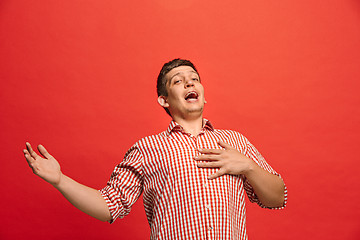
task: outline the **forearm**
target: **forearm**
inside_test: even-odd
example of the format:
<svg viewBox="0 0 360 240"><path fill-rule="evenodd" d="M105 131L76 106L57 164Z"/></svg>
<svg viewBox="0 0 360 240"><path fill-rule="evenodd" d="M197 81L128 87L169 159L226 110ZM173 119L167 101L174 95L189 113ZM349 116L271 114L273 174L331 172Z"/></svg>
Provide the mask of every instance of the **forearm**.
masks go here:
<svg viewBox="0 0 360 240"><path fill-rule="evenodd" d="M111 216L108 208L106 202L99 191L81 184L66 176L62 174L59 182L57 185L53 185L71 204L83 212L99 220L103 221L107 221L111 220Z"/></svg>
<svg viewBox="0 0 360 240"><path fill-rule="evenodd" d="M268 207L280 207L284 206L284 195L285 187L284 183L280 177L269 172L265 170L260 167L254 162L249 169L245 175L248 181L253 188L255 193L262 204Z"/></svg>

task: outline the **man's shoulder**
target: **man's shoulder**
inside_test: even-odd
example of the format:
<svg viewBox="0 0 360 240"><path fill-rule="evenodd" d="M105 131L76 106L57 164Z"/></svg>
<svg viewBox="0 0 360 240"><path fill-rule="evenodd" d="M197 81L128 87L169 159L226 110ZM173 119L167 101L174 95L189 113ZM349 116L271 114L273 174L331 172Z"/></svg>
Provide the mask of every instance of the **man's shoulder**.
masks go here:
<svg viewBox="0 0 360 240"><path fill-rule="evenodd" d="M228 129L214 129L215 136L216 135L221 136L229 140L231 139L236 140L243 142L247 142L248 141L246 137L241 133L239 131Z"/></svg>
<svg viewBox="0 0 360 240"><path fill-rule="evenodd" d="M139 139L134 145L142 145L148 142L154 142L163 140L166 136L167 135L166 131L164 131L156 134L145 136Z"/></svg>
<svg viewBox="0 0 360 240"><path fill-rule="evenodd" d="M141 138L132 145L127 151L126 155L130 154L134 152L144 153L144 151L148 151L150 149L158 148L161 143L164 142L164 138L166 135L165 131L160 133L146 136Z"/></svg>
<svg viewBox="0 0 360 240"><path fill-rule="evenodd" d="M227 129L214 129L214 132L217 133L222 134L231 135L244 136L241 133L235 130Z"/></svg>

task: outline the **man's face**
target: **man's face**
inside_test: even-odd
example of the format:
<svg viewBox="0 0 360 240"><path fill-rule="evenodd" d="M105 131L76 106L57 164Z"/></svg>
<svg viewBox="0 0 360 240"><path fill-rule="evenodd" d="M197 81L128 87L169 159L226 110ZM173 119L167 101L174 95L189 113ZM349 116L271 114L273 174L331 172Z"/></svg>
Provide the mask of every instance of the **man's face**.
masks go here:
<svg viewBox="0 0 360 240"><path fill-rule="evenodd" d="M168 108L173 118L180 117L184 118L189 117L196 117L202 114L203 109L205 100L204 99L204 89L200 81L199 76L193 68L189 66L180 66L173 69L164 76L167 78L167 82L166 89L167 87L168 97L160 96L159 101L160 105Z"/></svg>

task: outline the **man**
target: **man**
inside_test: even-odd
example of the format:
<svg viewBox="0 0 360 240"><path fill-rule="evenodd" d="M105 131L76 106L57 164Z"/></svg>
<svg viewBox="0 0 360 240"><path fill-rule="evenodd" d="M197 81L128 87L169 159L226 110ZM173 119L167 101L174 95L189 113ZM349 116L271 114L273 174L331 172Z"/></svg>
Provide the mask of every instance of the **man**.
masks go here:
<svg viewBox="0 0 360 240"><path fill-rule="evenodd" d="M39 144L38 149L43 157L38 156L26 142L25 157L33 171L56 188L78 209L98 219L111 222L128 214L135 201L143 194L145 212L151 228L151 239L247 239L245 224L245 191L251 201L256 202L262 207L273 208L283 208L286 203L286 189L283 181L245 137L235 131L214 129L210 122L202 117L205 102L204 91L198 72L194 65L189 60L175 59L164 65L158 77L157 87L159 103L173 119L167 130L159 134L143 138L133 145L125 155L124 159L115 169L106 187L99 191L80 184L63 174L57 161Z"/></svg>

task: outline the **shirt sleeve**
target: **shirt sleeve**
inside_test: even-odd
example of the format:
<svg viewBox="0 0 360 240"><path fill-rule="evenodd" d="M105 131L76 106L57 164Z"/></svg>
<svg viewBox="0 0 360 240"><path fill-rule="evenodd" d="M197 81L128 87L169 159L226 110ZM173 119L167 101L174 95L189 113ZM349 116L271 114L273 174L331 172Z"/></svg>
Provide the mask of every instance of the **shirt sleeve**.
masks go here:
<svg viewBox="0 0 360 240"><path fill-rule="evenodd" d="M107 184L100 192L104 198L108 206L112 219L109 223L113 223L117 218L122 218L127 215L130 211L132 206L137 200L140 196L142 192L143 186L143 181L142 166L143 160L142 155L138 148L136 144L131 147L125 155L124 160L119 164L115 168Z"/></svg>
<svg viewBox="0 0 360 240"><path fill-rule="evenodd" d="M244 154L248 157L250 158L262 168L267 171L275 175L276 175L282 179L280 175L268 164L264 158L256 148L244 137L246 143L245 147L245 151ZM262 204L255 193L253 188L246 178L245 176L244 179L244 187L250 201L250 202L254 202L258 204L259 206L263 208L276 209L281 209L285 208L287 201L287 188L285 184L284 197L284 202L283 206L279 207L268 207Z"/></svg>

